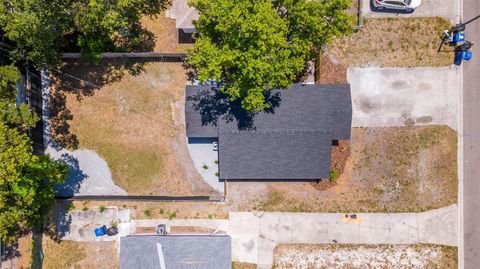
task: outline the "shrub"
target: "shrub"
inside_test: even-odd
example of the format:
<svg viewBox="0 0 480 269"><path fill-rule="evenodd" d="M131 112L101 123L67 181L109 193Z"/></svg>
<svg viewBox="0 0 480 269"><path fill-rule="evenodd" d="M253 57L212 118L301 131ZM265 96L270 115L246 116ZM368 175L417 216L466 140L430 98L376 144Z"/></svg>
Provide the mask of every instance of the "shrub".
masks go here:
<svg viewBox="0 0 480 269"><path fill-rule="evenodd" d="M340 175L339 171L335 169L333 169L332 171L331 169L330 176L330 180L333 181L337 180Z"/></svg>
<svg viewBox="0 0 480 269"><path fill-rule="evenodd" d="M208 166L207 165L203 165L203 169L208 169Z"/></svg>
<svg viewBox="0 0 480 269"><path fill-rule="evenodd" d="M145 216L149 218L152 216L152 212L151 209L146 209L144 212Z"/></svg>
<svg viewBox="0 0 480 269"><path fill-rule="evenodd" d="M100 212L102 213L106 211L107 210L105 206L101 206L99 209Z"/></svg>

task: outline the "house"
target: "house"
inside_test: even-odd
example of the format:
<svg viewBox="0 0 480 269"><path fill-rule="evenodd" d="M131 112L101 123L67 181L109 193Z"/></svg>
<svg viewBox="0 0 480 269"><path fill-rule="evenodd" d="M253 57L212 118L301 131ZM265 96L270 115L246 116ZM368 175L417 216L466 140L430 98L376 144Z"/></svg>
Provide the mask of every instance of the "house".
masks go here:
<svg viewBox="0 0 480 269"><path fill-rule="evenodd" d="M229 236L225 235L134 235L132 236L122 237L120 241L120 269L209 269L213 268L222 269L231 269L231 240Z"/></svg>
<svg viewBox="0 0 480 269"><path fill-rule="evenodd" d="M186 87L186 102L185 111L186 133L189 143L210 143L218 140L219 181L230 180L317 180L330 177L331 148L337 141L350 138L352 115L351 93L349 84L294 84L290 89L269 91L266 98L271 107L258 113L250 113L242 109L239 101L229 102L224 94L214 87L210 86L190 85Z"/></svg>
<svg viewBox="0 0 480 269"><path fill-rule="evenodd" d="M188 6L188 0L173 0L171 5L166 14L168 18L175 19L176 23L176 27L178 31L179 43L194 43L193 37L196 32L193 22L194 20L198 19L199 13L195 8Z"/></svg>

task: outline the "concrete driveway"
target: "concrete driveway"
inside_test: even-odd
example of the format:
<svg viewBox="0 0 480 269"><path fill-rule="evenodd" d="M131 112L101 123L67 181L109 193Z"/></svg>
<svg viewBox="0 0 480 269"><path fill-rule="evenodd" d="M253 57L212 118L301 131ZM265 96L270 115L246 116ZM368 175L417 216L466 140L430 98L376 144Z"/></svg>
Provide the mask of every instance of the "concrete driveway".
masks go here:
<svg viewBox="0 0 480 269"><path fill-rule="evenodd" d="M390 12L378 12L371 10L371 0L363 0L363 13L366 18L381 18L396 17L400 18L415 17L441 17L451 20L449 21L453 24L457 22L459 18L459 4L457 0L422 0L422 4L411 14L400 13Z"/></svg>
<svg viewBox="0 0 480 269"><path fill-rule="evenodd" d="M444 124L456 130L457 124L457 101L458 93L461 89L461 70L453 66L438 68L348 68L347 77L351 87L353 107L352 127L361 127L403 126L433 124Z"/></svg>
<svg viewBox="0 0 480 269"><path fill-rule="evenodd" d="M220 193L224 193L224 182L220 182L217 175L218 171L218 151L213 150L213 140L205 139L199 139L197 140L188 140L187 147L191 158L198 173L202 176L203 180L209 184L213 188Z"/></svg>
<svg viewBox="0 0 480 269"><path fill-rule="evenodd" d="M280 243L291 244L295 243L318 244L337 242L341 244L415 244L420 243L439 244L457 246L457 204L442 208L420 213L364 213L356 214L354 219L351 214L331 213L288 213L266 212L231 212L229 216L229 228L228 233L232 239L232 257L233 261L247 262L257 264L257 268L271 268L273 261L273 250Z"/></svg>

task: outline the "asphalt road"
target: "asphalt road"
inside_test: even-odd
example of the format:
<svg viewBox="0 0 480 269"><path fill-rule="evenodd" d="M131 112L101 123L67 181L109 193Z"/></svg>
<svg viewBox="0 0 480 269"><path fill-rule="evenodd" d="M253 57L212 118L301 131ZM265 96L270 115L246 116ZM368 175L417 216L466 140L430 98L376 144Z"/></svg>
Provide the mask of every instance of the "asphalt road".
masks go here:
<svg viewBox="0 0 480 269"><path fill-rule="evenodd" d="M464 210L464 268L471 269L480 268L480 18L467 26L466 33L466 39L476 44L473 48L473 59L469 62L464 63L463 115L464 153ZM466 21L480 14L480 1L476 0L464 0L463 13L463 20Z"/></svg>

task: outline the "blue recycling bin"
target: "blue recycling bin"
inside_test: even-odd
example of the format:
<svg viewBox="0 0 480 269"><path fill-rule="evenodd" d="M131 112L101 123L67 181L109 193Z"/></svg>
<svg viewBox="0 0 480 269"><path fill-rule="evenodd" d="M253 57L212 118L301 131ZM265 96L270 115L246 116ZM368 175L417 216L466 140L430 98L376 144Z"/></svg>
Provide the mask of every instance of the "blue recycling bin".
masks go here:
<svg viewBox="0 0 480 269"><path fill-rule="evenodd" d="M98 238L98 236L102 236L106 234L107 232L107 228L104 224L104 226L95 229L95 234Z"/></svg>
<svg viewBox="0 0 480 269"><path fill-rule="evenodd" d="M458 32L460 33L454 33L453 36L451 43L451 45L455 46L459 43L464 41L465 40L465 36L463 32Z"/></svg>

